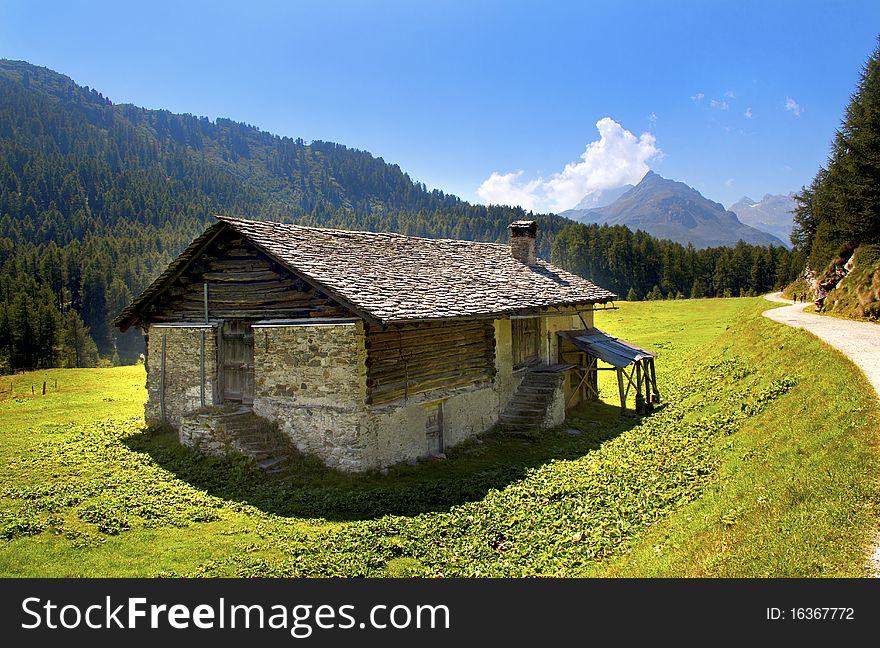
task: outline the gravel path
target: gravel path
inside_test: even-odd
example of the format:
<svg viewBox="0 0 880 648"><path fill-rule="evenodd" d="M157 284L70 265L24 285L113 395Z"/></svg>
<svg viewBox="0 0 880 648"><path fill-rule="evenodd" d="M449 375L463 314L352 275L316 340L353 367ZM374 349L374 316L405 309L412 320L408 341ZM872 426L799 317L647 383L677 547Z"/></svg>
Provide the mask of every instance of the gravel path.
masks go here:
<svg viewBox="0 0 880 648"><path fill-rule="evenodd" d="M804 308L812 303L795 303L781 297L781 293L773 293L764 296L769 301L791 304L790 306L771 309L762 313L766 318L797 328L803 328L842 352L862 370L880 398L880 325L871 323L846 320L804 312ZM874 576L880 577L880 533L875 539L871 557L871 565Z"/></svg>
<svg viewBox="0 0 880 648"><path fill-rule="evenodd" d="M794 303L781 297L781 293L772 293L764 297L770 301L792 304L791 306L771 309L762 314L769 319L795 327L805 329L842 352L861 368L880 397L880 325L867 322L861 322L803 312L804 308L812 303Z"/></svg>

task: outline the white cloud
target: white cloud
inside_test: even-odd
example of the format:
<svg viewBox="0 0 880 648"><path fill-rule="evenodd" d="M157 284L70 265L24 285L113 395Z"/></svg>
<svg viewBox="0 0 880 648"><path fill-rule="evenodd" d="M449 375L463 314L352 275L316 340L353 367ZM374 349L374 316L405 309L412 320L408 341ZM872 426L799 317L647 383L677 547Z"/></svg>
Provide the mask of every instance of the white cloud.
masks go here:
<svg viewBox="0 0 880 648"><path fill-rule="evenodd" d="M792 112L796 117L801 116L802 108L794 98L787 97L784 108L788 111Z"/></svg>
<svg viewBox="0 0 880 648"><path fill-rule="evenodd" d="M732 90L728 90L726 91L725 91L723 96L726 98L735 99L735 94Z"/></svg>
<svg viewBox="0 0 880 648"><path fill-rule="evenodd" d="M700 102L701 100L705 98L705 94L701 92L699 92L689 98L691 99L691 100L696 102Z"/></svg>
<svg viewBox="0 0 880 648"><path fill-rule="evenodd" d="M748 107L745 112L744 115L747 119L752 119L753 117L753 112L751 107Z"/></svg>
<svg viewBox="0 0 880 648"><path fill-rule="evenodd" d="M483 182L477 190L477 194L488 204L518 205L528 210L534 210L539 199L536 192L542 183L541 178L526 183L519 181L524 172L520 171L503 174L494 172Z"/></svg>
<svg viewBox="0 0 880 648"><path fill-rule="evenodd" d="M720 101L713 98L710 102L710 106L714 109L725 110L729 110L729 104L725 101Z"/></svg>
<svg viewBox="0 0 880 648"><path fill-rule="evenodd" d="M538 210L547 209L557 212L572 208L586 195L594 192L638 183L649 170L648 161L662 157L662 151L657 147L655 137L650 133L646 132L637 137L608 116L595 123L600 135L599 139L589 143L579 161L566 164L563 170L555 174L548 180L540 178L526 182L522 179L523 171L502 174L494 171L477 189L477 193L486 203L519 205L527 209Z"/></svg>
<svg viewBox="0 0 880 648"><path fill-rule="evenodd" d="M588 144L580 162L567 164L562 172L555 174L545 185L548 198L552 201L551 209L559 211L570 208L588 193L601 190L616 188L628 183L637 184L649 169L647 162L662 155L652 134L643 132L638 138L608 116L596 123L601 138Z"/></svg>
<svg viewBox="0 0 880 648"><path fill-rule="evenodd" d="M651 112L649 116L648 117L649 126L653 129L656 125L657 121L657 116L655 112Z"/></svg>
<svg viewBox="0 0 880 648"><path fill-rule="evenodd" d="M725 180L724 184L729 188L733 186L734 182L734 179L732 178L728 178L730 179Z"/></svg>

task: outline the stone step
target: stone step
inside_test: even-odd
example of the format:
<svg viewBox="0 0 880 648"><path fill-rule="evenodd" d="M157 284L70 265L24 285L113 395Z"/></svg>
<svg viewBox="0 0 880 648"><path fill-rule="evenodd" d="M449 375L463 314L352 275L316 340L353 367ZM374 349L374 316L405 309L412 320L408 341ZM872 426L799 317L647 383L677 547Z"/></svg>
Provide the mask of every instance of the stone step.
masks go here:
<svg viewBox="0 0 880 648"><path fill-rule="evenodd" d="M552 374L528 374L523 377L523 382L527 383L546 384L554 384L558 383L561 377L560 375Z"/></svg>
<svg viewBox="0 0 880 648"><path fill-rule="evenodd" d="M511 432L533 432L539 428L539 424L529 423L521 423L501 422L501 429Z"/></svg>
<svg viewBox="0 0 880 648"><path fill-rule="evenodd" d="M543 415L547 411L548 407L546 403L533 403L516 400L508 403L505 406L501 411L504 412L524 412Z"/></svg>
<svg viewBox="0 0 880 648"><path fill-rule="evenodd" d="M274 456L258 461L257 460L257 465L262 469L269 471L271 469L277 469L288 462L289 458L286 456Z"/></svg>
<svg viewBox="0 0 880 648"><path fill-rule="evenodd" d="M238 448L241 453L254 459L260 461L271 457L275 455L274 451L263 446L259 446L247 444L238 444Z"/></svg>
<svg viewBox="0 0 880 648"><path fill-rule="evenodd" d="M543 387L528 385L523 384L518 388L517 393L527 393L537 395L544 395L548 396L552 395L556 388L554 387Z"/></svg>
<svg viewBox="0 0 880 648"><path fill-rule="evenodd" d="M555 376L549 378L543 377L539 377L525 376L521 384L540 386L555 386L559 384L559 377Z"/></svg>
<svg viewBox="0 0 880 648"><path fill-rule="evenodd" d="M244 421L226 421L222 422L223 428L229 431L243 431L258 430L263 427L259 421L249 420Z"/></svg>
<svg viewBox="0 0 880 648"><path fill-rule="evenodd" d="M549 403L553 398L553 392L546 394L539 394L531 392L517 391L511 400L511 402L534 403Z"/></svg>
<svg viewBox="0 0 880 648"><path fill-rule="evenodd" d="M562 375L557 372L540 372L533 370L525 375L511 401L506 404L499 417L500 424L505 428L510 430L521 431L535 430L541 426L547 414L547 410L556 392L561 385Z"/></svg>
<svg viewBox="0 0 880 648"><path fill-rule="evenodd" d="M546 407L541 408L515 403L509 403L502 412L502 414L506 414L522 416L539 416L543 417L546 413Z"/></svg>
<svg viewBox="0 0 880 648"><path fill-rule="evenodd" d="M273 435L263 430L257 430L252 429L246 430L234 431L234 436L242 441L255 442L269 442L274 438ZM227 432L231 432L228 429Z"/></svg>
<svg viewBox="0 0 880 648"><path fill-rule="evenodd" d="M518 424L527 425L531 427L539 427L543 420L543 417L525 416L512 415L502 414L498 419L504 424Z"/></svg>

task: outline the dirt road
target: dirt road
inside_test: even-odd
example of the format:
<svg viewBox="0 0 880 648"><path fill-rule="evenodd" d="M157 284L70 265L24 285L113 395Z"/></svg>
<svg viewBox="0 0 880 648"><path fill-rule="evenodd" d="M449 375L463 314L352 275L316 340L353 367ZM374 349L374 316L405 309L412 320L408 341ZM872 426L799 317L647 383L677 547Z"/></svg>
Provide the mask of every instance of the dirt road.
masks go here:
<svg viewBox="0 0 880 648"><path fill-rule="evenodd" d="M766 300L790 304L790 306L771 309L761 313L767 318L793 327L802 328L815 335L847 356L862 370L880 397L880 325L871 323L846 320L804 312L805 307L813 308L811 303L795 303L781 297L781 292L765 295ZM873 575L880 578L880 533L875 539L870 559Z"/></svg>
<svg viewBox="0 0 880 648"><path fill-rule="evenodd" d="M780 293L772 293L764 297L770 301L793 304L787 307L776 308L763 312L764 316L775 321L799 328L803 328L839 350L852 360L865 374L880 398L880 325L867 322L860 322L819 315L802 311L806 307L812 308L812 303L800 303L794 304L789 300L782 298Z"/></svg>

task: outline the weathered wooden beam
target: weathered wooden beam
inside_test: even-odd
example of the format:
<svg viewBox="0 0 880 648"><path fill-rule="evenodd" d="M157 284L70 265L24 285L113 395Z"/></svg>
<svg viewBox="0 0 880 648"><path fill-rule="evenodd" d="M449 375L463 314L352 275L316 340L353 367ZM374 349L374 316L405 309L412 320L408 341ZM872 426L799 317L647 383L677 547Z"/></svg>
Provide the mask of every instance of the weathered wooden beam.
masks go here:
<svg viewBox="0 0 880 648"><path fill-rule="evenodd" d="M441 344L447 341L470 340L494 340L494 336L488 331L476 329L457 332L447 331L432 333L400 339L390 338L380 340L367 336L365 343L367 349L410 348L430 344Z"/></svg>
<svg viewBox="0 0 880 648"><path fill-rule="evenodd" d="M398 356L405 357L427 353L431 353L443 349L453 349L464 346L480 346L486 349L494 349L494 346L487 338L475 336L474 337L444 338L434 338L423 341L417 344L411 343L402 345L387 345L375 346L367 348L367 353L372 357L385 357Z"/></svg>
<svg viewBox="0 0 880 648"><path fill-rule="evenodd" d="M449 358L453 359L466 358L472 356L489 357L494 358L494 349L481 342L467 344L463 343L457 345L429 348L419 354L402 354L392 351L378 353L374 352L367 353L366 364L367 368L379 369L391 366L404 362L432 362Z"/></svg>
<svg viewBox="0 0 880 648"><path fill-rule="evenodd" d="M438 364L418 365L403 364L394 370L378 373L373 373L367 377L367 386L379 388L385 385L391 385L409 383L414 383L425 380L429 380L449 372L477 370L489 372L490 368L489 358L475 358L467 360L453 361Z"/></svg>
<svg viewBox="0 0 880 648"><path fill-rule="evenodd" d="M642 414L645 412L645 406L644 397L642 391L643 386L642 369L642 365L641 361L635 361L634 366L636 377L636 384L635 399L636 403L635 405L637 413Z"/></svg>
<svg viewBox="0 0 880 648"><path fill-rule="evenodd" d="M368 404L384 404L405 398L440 390L453 389L459 387L472 385L477 386L491 382L491 376L481 376L475 373L463 374L438 377L435 381L421 383L416 385L401 385L394 389L388 389L380 391L374 390L369 390L368 397Z"/></svg>
<svg viewBox="0 0 880 648"><path fill-rule="evenodd" d="M468 325L433 326L414 329L403 329L391 328L381 332L377 332L372 328L367 332L366 339L370 345L392 342L414 340L440 336L457 336L473 334L484 335L494 335L494 327L480 322Z"/></svg>
<svg viewBox="0 0 880 648"><path fill-rule="evenodd" d="M208 262L209 271L268 271L272 266L271 262L265 258L245 259L217 258Z"/></svg>
<svg viewBox="0 0 880 648"><path fill-rule="evenodd" d="M224 283L259 282L270 280L279 280L283 279L281 275L266 269L224 269L219 271L211 271L203 273L202 279L206 281L214 281ZM285 280L285 284L293 284L294 280Z"/></svg>
<svg viewBox="0 0 880 648"><path fill-rule="evenodd" d="M650 358L649 363L652 384L653 388L652 397L652 401L655 403L660 403L661 401L659 390L656 379L655 366L655 362L654 358Z"/></svg>

